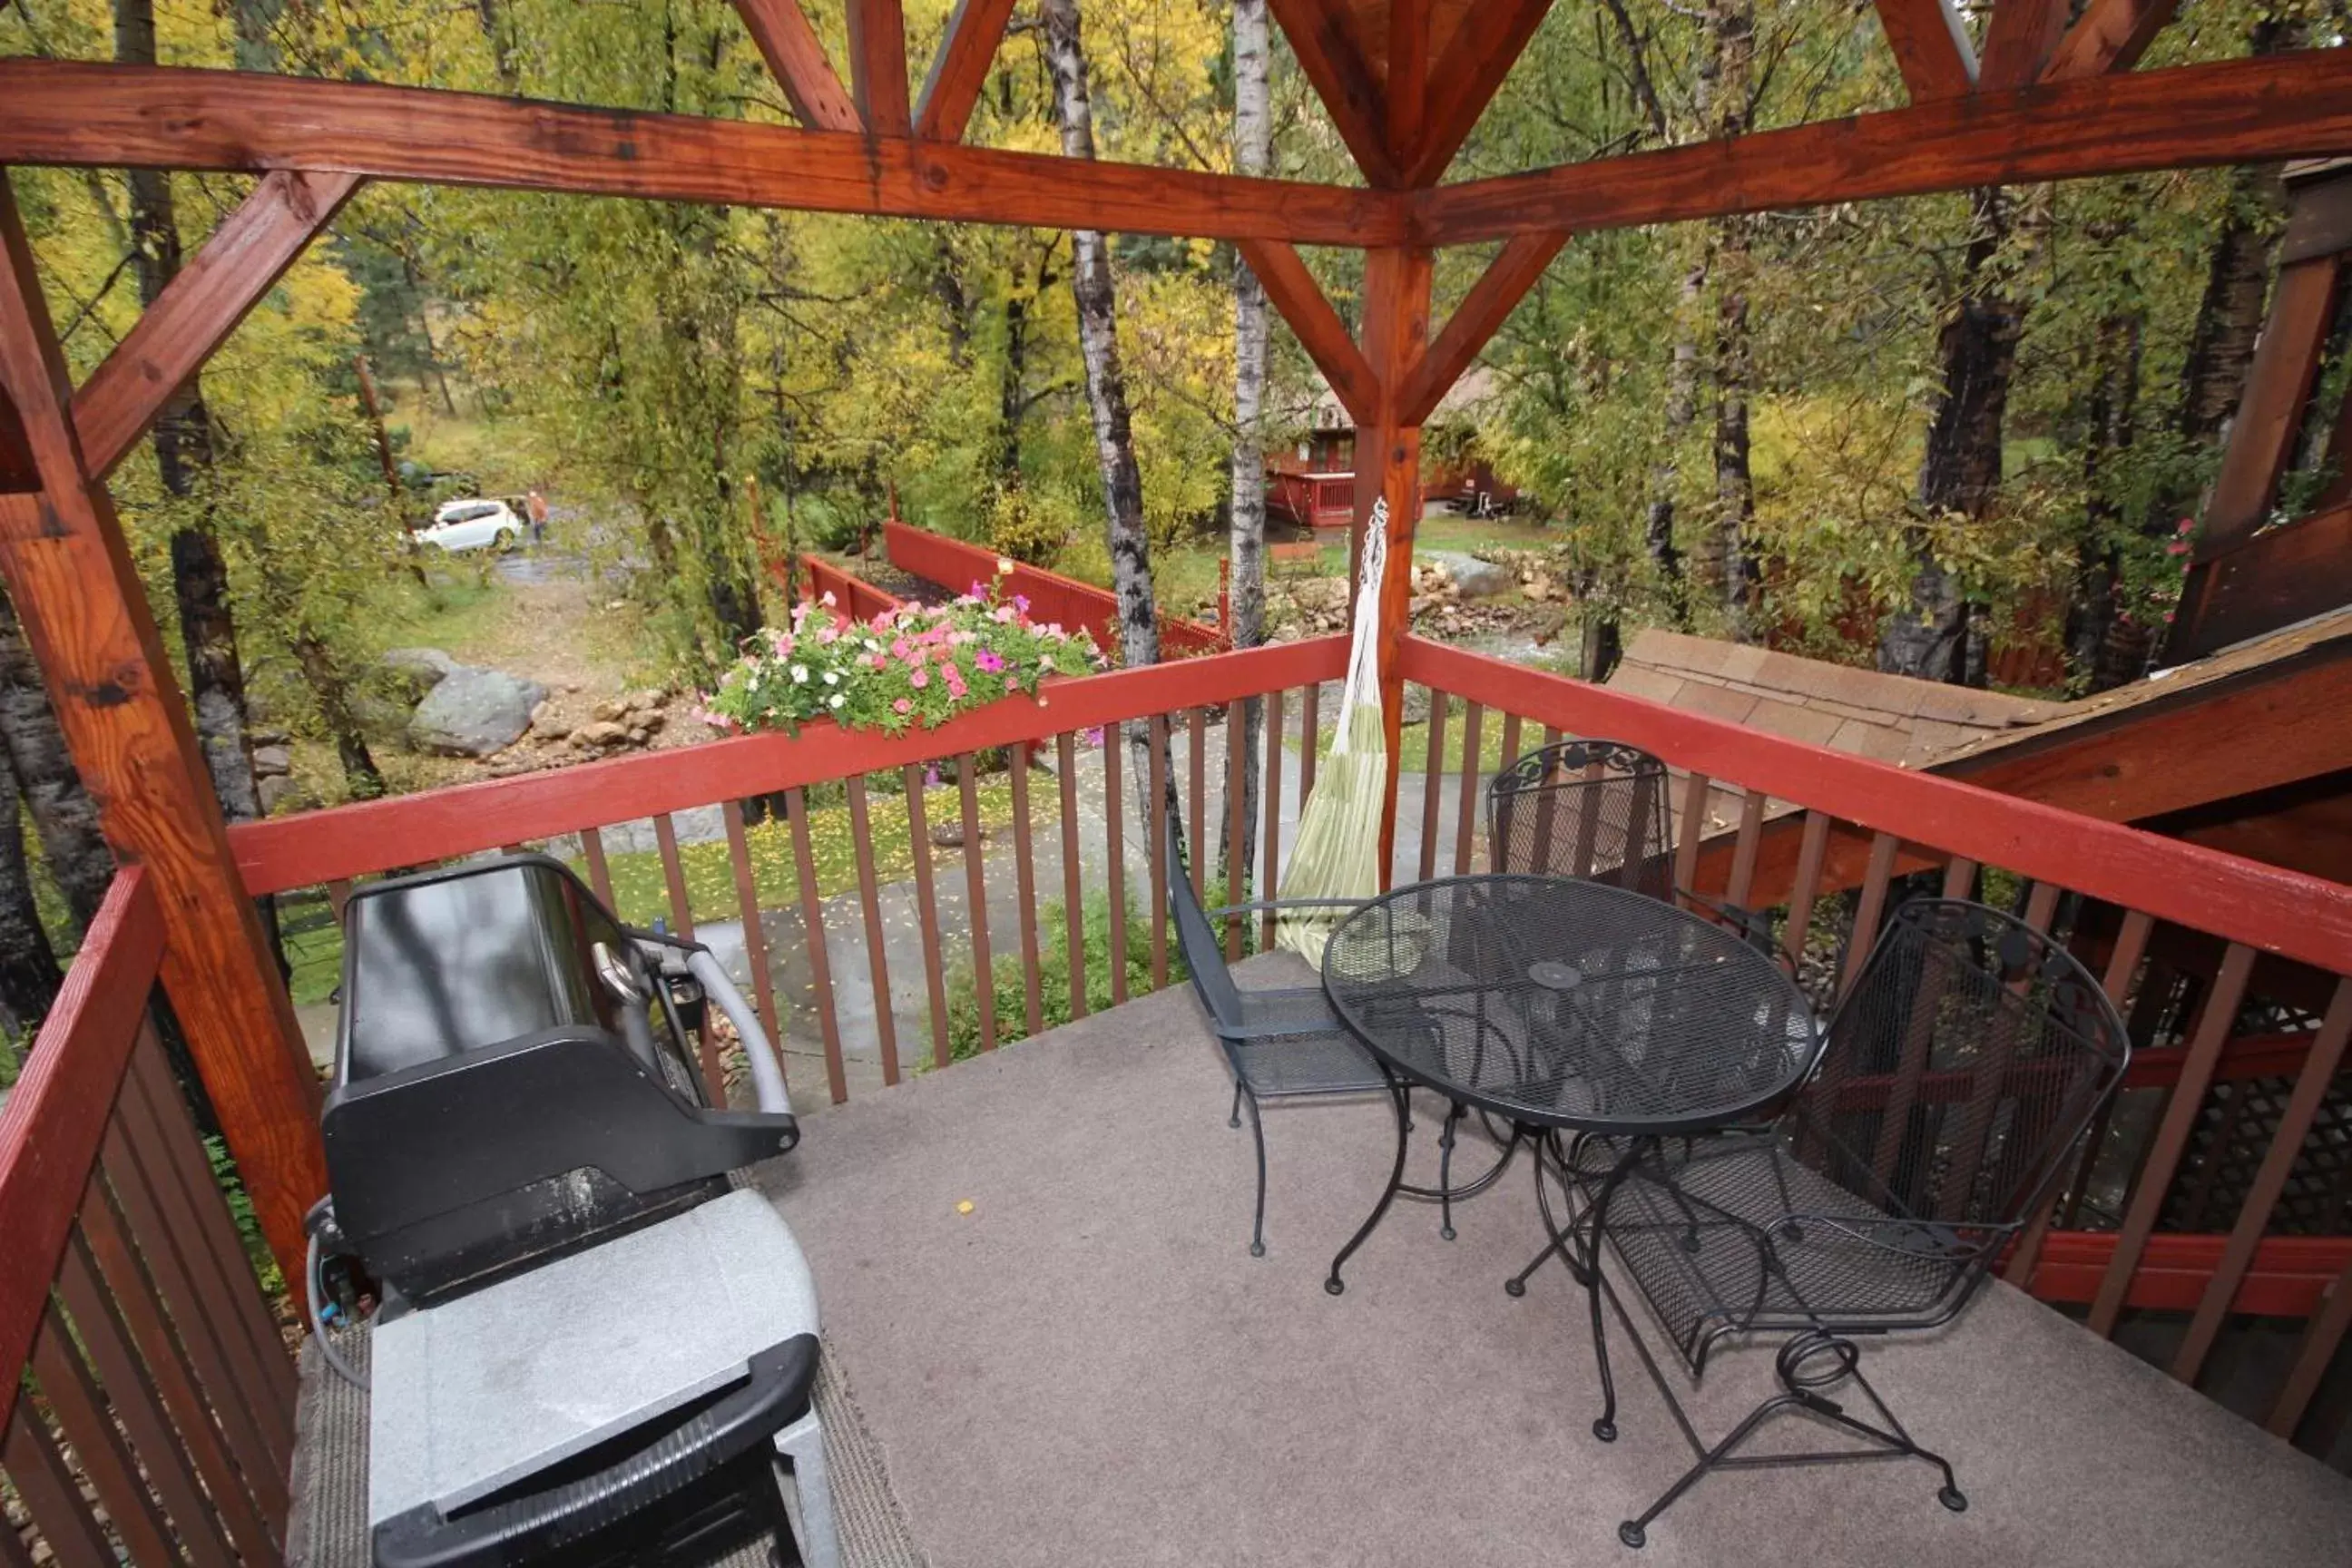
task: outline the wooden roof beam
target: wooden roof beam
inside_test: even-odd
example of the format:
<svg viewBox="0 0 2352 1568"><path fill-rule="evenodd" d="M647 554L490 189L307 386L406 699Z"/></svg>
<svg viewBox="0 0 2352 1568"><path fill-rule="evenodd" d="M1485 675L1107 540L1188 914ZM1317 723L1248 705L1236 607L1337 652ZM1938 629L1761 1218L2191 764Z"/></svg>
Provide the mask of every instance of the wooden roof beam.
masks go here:
<svg viewBox="0 0 2352 1568"><path fill-rule="evenodd" d="M1997 0L1988 29L1977 82L1979 91L2008 91L2037 80L2058 47L2070 16L2070 0Z"/></svg>
<svg viewBox="0 0 2352 1568"><path fill-rule="evenodd" d="M1387 150L1393 163L1400 166L1409 163L1423 135L1429 80L1432 16L1430 0L1389 0L1386 47L1385 129Z"/></svg>
<svg viewBox="0 0 2352 1568"><path fill-rule="evenodd" d="M1548 231L1584 231L2013 184L2284 158L2352 154L2352 71L2338 50L2321 50L2105 76L1962 98L1690 145L1439 187L1415 198L1414 230L1417 242L1442 247Z"/></svg>
<svg viewBox="0 0 2352 1568"><path fill-rule="evenodd" d="M1013 7L1013 0L959 0L919 98L914 116L916 135L928 140L961 142L993 61Z"/></svg>
<svg viewBox="0 0 2352 1568"><path fill-rule="evenodd" d="M2179 0L2093 0L2077 22L2069 29L2040 78L2046 82L2133 69L2155 37L2173 18Z"/></svg>
<svg viewBox="0 0 2352 1568"><path fill-rule="evenodd" d="M1410 426L1421 425L1443 399L1570 237L1563 233L1519 236L1508 243L1450 316L1443 329L1413 363L1398 395L1398 423Z"/></svg>
<svg viewBox="0 0 2352 1568"><path fill-rule="evenodd" d="M734 0L737 11L802 125L811 131L856 132L862 128L858 112L797 0Z"/></svg>
<svg viewBox="0 0 2352 1568"><path fill-rule="evenodd" d="M274 171L222 223L72 397L72 412L88 470L95 479L110 472L165 409L176 394L329 223L362 182L356 174Z"/></svg>
<svg viewBox="0 0 2352 1568"><path fill-rule="evenodd" d="M1432 185L1444 174L1547 14L1551 0L1480 0L1466 10L1442 58L1430 68L1420 144L1400 172L1402 184L1415 188Z"/></svg>
<svg viewBox="0 0 2352 1568"><path fill-rule="evenodd" d="M1366 181L1378 188L1398 184L1398 171L1388 144L1383 89L1366 58L1355 31L1353 12L1343 0L1268 0L1269 8Z"/></svg>
<svg viewBox="0 0 2352 1568"><path fill-rule="evenodd" d="M1359 246L1400 240L1406 224L1402 198L1384 193L892 138L859 138L740 121L587 108L433 89L233 72L16 58L0 62L0 154L23 163L161 167L217 172L341 171L372 178L856 214L1219 238L1280 238L1300 243Z"/></svg>
<svg viewBox="0 0 2352 1568"><path fill-rule="evenodd" d="M901 0L846 0L853 100L867 132L875 136L905 137L912 132Z"/></svg>
<svg viewBox="0 0 2352 1568"><path fill-rule="evenodd" d="M1237 244L1244 259L1356 424L1368 426L1376 420L1381 385L1373 367L1295 248L1283 241L1244 239Z"/></svg>
<svg viewBox="0 0 2352 1568"><path fill-rule="evenodd" d="M1877 0L1876 12L1913 104L1964 95L1976 89L1979 65L1964 22L1949 0Z"/></svg>

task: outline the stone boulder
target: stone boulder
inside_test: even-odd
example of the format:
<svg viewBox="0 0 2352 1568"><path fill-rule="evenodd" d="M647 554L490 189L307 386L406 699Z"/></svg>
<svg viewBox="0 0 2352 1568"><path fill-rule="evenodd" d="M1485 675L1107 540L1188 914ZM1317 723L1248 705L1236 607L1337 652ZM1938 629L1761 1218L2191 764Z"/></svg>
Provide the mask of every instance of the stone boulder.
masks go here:
<svg viewBox="0 0 2352 1568"><path fill-rule="evenodd" d="M378 661L389 674L422 696L445 679L465 667L445 651L429 647L403 647L386 650Z"/></svg>
<svg viewBox="0 0 2352 1568"><path fill-rule="evenodd" d="M1465 552L1446 551L1419 551L1418 562L1444 567L1459 596L1467 599L1488 598L1506 593L1515 585L1514 574L1504 566L1483 561Z"/></svg>
<svg viewBox="0 0 2352 1568"><path fill-rule="evenodd" d="M502 750L524 733L530 724L533 710L547 696L541 685L498 671L455 665L432 687L408 722L409 738L421 750L445 755L483 756Z"/></svg>

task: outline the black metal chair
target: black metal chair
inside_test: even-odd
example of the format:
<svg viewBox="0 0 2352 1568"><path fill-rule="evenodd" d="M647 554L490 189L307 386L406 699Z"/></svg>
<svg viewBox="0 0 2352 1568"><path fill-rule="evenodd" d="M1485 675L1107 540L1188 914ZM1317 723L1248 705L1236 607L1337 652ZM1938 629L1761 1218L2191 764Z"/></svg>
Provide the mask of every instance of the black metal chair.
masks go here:
<svg viewBox="0 0 2352 1568"><path fill-rule="evenodd" d="M1633 745L1612 740L1573 738L1553 742L1518 758L1488 783L1489 864L1496 873L1545 875L1599 881L1684 906L1736 931L1761 952L1773 952L1769 917L1675 885L1670 772L1663 760Z"/></svg>
<svg viewBox="0 0 2352 1568"><path fill-rule="evenodd" d="M1947 1460L1913 1441L1862 1373L1853 1337L1937 1327L1953 1319L2030 1220L2102 1105L2118 1089L2130 1054L2125 1026L2097 983L2062 946L2014 918L1977 903L1931 899L1900 905L1832 1023L1811 1079L1771 1129L1681 1142L1588 1141L1574 1155L1584 1266L1595 1268L1602 1238L1696 1381L1717 1344L1737 1336L1787 1333L1774 1367L1780 1387L1712 1448L1702 1445L1605 1275L1591 1289L1592 1322L1605 1405L1595 1436L1613 1440L1615 1405L1601 1307L1605 1293L1697 1458L1692 1468L1619 1534L1639 1547L1648 1524L1712 1468L1915 1456L1942 1469L1941 1502L1956 1512L1967 1505ZM1769 1416L1800 1409L1864 1441L1864 1447L1798 1454L1733 1455ZM1876 1414L1874 1423L1826 1391L1849 1382Z"/></svg>
<svg viewBox="0 0 2352 1568"><path fill-rule="evenodd" d="M1247 1104L1256 1155L1257 1184L1251 1254L1263 1257L1267 1159L1259 1109L1260 1100L1390 1092L1390 1084L1381 1067L1337 1018L1321 986L1243 990L1233 981L1215 921L1271 910L1356 908L1356 900L1300 899L1260 900L1204 910L1197 900L1182 862L1180 827L1171 810L1167 830L1169 900L1177 938L1193 987L1234 1075L1236 1091L1228 1123L1238 1129L1243 1105Z"/></svg>

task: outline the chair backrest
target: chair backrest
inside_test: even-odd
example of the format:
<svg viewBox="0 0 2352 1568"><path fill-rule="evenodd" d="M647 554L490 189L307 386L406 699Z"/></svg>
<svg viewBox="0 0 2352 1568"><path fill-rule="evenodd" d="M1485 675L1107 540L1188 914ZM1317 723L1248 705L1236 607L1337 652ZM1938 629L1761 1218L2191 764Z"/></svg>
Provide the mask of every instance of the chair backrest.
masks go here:
<svg viewBox="0 0 2352 1568"><path fill-rule="evenodd" d="M1233 980L1215 929L1196 898L1181 858L1181 830L1175 810L1168 811L1165 847L1170 908L1181 954L1197 995L1215 1024L1225 1028L1239 1027L1243 1022L1243 1005L1239 991Z"/></svg>
<svg viewBox="0 0 2352 1568"><path fill-rule="evenodd" d="M2127 1036L2113 1005L2082 964L2050 938L2001 911L1964 900L1920 900L1899 906L1828 1030L1817 1071L1783 1120L1781 1132L1798 1160L1898 1218L1945 1226L1985 1250L2030 1216L2102 1104L2118 1089L2130 1055Z"/></svg>
<svg viewBox="0 0 2352 1568"><path fill-rule="evenodd" d="M1664 900L1673 899L1669 773L1660 758L1612 740L1560 741L1521 757L1490 782L1487 793L1490 862L1495 872L1548 875L1601 881Z"/></svg>

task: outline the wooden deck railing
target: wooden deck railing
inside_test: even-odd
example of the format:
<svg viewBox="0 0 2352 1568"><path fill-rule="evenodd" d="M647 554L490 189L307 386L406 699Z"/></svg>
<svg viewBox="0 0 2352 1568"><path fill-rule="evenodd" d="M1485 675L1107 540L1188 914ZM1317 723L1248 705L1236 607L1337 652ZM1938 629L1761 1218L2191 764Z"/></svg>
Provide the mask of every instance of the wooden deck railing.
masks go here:
<svg viewBox="0 0 2352 1568"><path fill-rule="evenodd" d="M1041 567L1016 562L1005 577L1005 591L1029 599L1032 618L1087 630L1101 648L1119 647L1117 598L1110 592ZM997 578L998 555L974 544L894 521L884 525L885 544L893 566L958 594ZM1224 647L1219 630L1181 616L1162 613L1159 618L1163 658L1186 657L1220 651Z"/></svg>
<svg viewBox="0 0 2352 1568"><path fill-rule="evenodd" d="M2294 1431L2352 1321L2352 1237L2305 1143L2331 1104L2352 1022L2352 900L2336 885L1934 777L1781 739L1412 638L1404 674L1433 693L1419 778L1403 781L1425 826L1392 870L1400 879L1476 867L1484 857L1480 784L1495 764L1559 733L1615 737L1657 752L1685 774L1677 864L1683 885L1782 910L1779 941L1807 960L1824 1005L1855 971L1904 875L2009 902L2071 942L2132 1019L2142 1051L2121 1110L2099 1130L2076 1176L2009 1260L2009 1276L2111 1334L2126 1311L2189 1312L2169 1357L2176 1374L2195 1382L2224 1322L2247 1313L2308 1320L2297 1368L2267 1398L2273 1427ZM253 893L325 886L339 904L352 879L574 834L590 879L610 895L609 828L650 817L670 920L683 931L718 917L698 907L674 814L720 802L733 905L757 909L761 896L739 801L780 796L790 845L800 946L783 996L762 921L742 928L756 1006L835 1101L846 1098L861 1061L887 1085L912 1060L950 1061L951 1014L978 1049L1087 1010L1085 921L1068 919L1067 994L1043 963L1055 902L1068 912L1098 896L1128 916L1107 923L1111 1002L1170 978L1161 814L1172 799L1200 843L1235 834L1244 810L1258 814L1257 860L1224 868L1226 898L1273 881L1286 801L1313 789L1320 686L1343 673L1345 641L1330 637L1055 684L1044 708L1016 698L928 732L749 736L235 827L230 839ZM857 873L828 908L812 838L809 791L822 787L845 818ZM908 887L886 889L872 832L886 794L904 799ZM978 758L995 751L1009 766L1009 843L983 841ZM1253 805L1237 784L1247 699L1261 700L1265 789ZM1758 873L1768 822L1798 822L1792 861L1769 887ZM1082 803L1079 759L1098 731L1106 743ZM947 828L952 855L934 865L933 828ZM844 985L868 990L875 1005L843 1006ZM1729 819L1712 834L1706 811L1728 801ZM919 938L891 947L910 910ZM926 788L934 763L955 777Z"/></svg>
<svg viewBox="0 0 2352 1568"><path fill-rule="evenodd" d="M0 1116L0 1209L9 1239L0 1279L0 1470L31 1518L36 1541L20 1542L12 1521L0 1521L0 1563L37 1562L41 1545L60 1563L222 1564L280 1561L285 1541L295 1395L294 1370L147 1013L163 951L163 929L153 894L137 868L117 877Z"/></svg>
<svg viewBox="0 0 2352 1568"><path fill-rule="evenodd" d="M2267 1425L2291 1436L2352 1324L2352 1171L2325 1191L2336 1165L2309 1158L2306 1141L2337 1085L2352 1023L2352 894L2340 885L1676 710L1583 682L1541 679L1496 660L1414 637L1406 644L1404 676L1431 691L1423 808L1425 824L1439 814L1447 725L1462 725L1452 866L1472 867L1483 729L1500 724L1500 763L1562 734L1619 739L1658 755L1681 773L1676 882L1741 904L1773 903L1782 951L1814 962L1825 1004L1856 974L1902 871L1932 867L1945 892L1985 897L1997 882L2031 923L2063 933L2129 1018L2141 1048L2120 1110L2100 1126L2075 1176L2010 1258L2007 1276L2049 1300L2083 1305L2092 1329L2111 1335L2126 1309L2189 1312L2168 1357L2173 1374L2194 1384L2232 1315L2308 1319L2300 1352L2268 1401ZM1765 889L1756 876L1766 820L1801 813L1794 862ZM1393 868L1398 878L1433 874L1444 833L1423 831L1415 865ZM2254 1086L2277 1088L2258 1146L2247 1147ZM2214 1195L2232 1163L2253 1166L2227 1214ZM1711 835L1708 816L1729 789L1738 824ZM2225 1219L2227 1231L2177 1234L2180 1215ZM2282 1199L2315 1181L2324 1190L2290 1215ZM2279 1224L2315 1226L2325 1235L2273 1235Z"/></svg>

